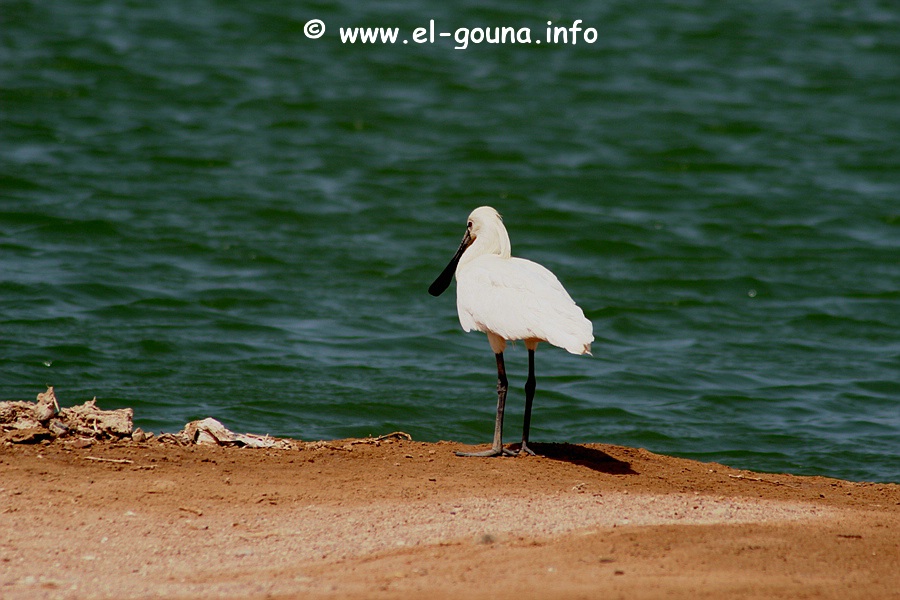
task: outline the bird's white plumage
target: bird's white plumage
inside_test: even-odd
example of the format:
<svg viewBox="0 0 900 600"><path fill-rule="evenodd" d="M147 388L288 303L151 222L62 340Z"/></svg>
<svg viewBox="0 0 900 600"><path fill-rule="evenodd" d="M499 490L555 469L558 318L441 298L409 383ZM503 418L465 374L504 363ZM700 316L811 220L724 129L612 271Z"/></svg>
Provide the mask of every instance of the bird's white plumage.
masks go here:
<svg viewBox="0 0 900 600"><path fill-rule="evenodd" d="M510 244L507 232L497 211L489 207L479 207L469 217L469 231L473 241L463 254L456 269L457 289L457 306L460 323L465 331L477 330L504 340L524 340L531 343L546 341L575 354L589 354L593 335L592 325L552 272L533 261L510 257Z"/></svg>

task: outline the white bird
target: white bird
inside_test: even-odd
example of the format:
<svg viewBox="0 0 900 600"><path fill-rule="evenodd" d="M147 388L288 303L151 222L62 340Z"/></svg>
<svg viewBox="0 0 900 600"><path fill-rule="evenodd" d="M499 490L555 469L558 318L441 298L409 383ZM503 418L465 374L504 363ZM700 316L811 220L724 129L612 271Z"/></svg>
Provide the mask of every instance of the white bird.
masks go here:
<svg viewBox="0 0 900 600"><path fill-rule="evenodd" d="M496 358L498 373L498 404L492 448L484 452L456 453L461 456L488 456L515 455L521 452L534 455L528 444L532 404L536 387L534 368L535 350L539 342L545 341L575 354L590 354L590 346L593 339L593 326L550 270L532 261L512 257L509 237L500 215L493 207L483 206L474 210L468 217L466 232L457 251L447 266L428 289L431 295L438 296L447 290L455 273L457 284L457 307L460 323L465 331L477 330L485 333ZM524 340L529 354L529 372L525 387L526 399L522 443L518 452L503 448L502 441L503 417L508 386L503 355L507 340Z"/></svg>

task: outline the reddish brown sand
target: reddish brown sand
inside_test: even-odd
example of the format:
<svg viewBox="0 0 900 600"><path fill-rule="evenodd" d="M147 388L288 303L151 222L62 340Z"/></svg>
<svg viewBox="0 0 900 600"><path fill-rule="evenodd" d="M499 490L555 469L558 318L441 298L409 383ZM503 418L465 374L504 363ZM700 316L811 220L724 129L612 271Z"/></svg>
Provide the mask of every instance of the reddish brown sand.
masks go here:
<svg viewBox="0 0 900 600"><path fill-rule="evenodd" d="M616 446L535 445L543 457L478 459L454 457L458 443L342 441L301 445L301 450L262 450L127 443L0 445L0 596L4 598L425 598L436 600L447 598L730 598L900 598L900 486L749 472Z"/></svg>

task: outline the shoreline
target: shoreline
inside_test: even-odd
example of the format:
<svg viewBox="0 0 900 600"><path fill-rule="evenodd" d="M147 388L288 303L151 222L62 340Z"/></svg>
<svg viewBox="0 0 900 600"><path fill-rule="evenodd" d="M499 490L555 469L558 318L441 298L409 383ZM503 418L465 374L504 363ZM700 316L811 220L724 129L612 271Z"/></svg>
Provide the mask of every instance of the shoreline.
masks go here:
<svg viewBox="0 0 900 600"><path fill-rule="evenodd" d="M0 597L9 598L210 597L339 598L353 593L376 598L479 598L514 592L525 598L565 598L612 594L633 598L656 597L693 598L890 597L900 586L895 557L900 555L900 485L852 482L819 477L758 473L607 444L534 444L538 457L476 459L453 456L464 445L450 442L427 443L389 437L295 443L290 449L259 449L131 441L61 440L30 445L0 443Z"/></svg>

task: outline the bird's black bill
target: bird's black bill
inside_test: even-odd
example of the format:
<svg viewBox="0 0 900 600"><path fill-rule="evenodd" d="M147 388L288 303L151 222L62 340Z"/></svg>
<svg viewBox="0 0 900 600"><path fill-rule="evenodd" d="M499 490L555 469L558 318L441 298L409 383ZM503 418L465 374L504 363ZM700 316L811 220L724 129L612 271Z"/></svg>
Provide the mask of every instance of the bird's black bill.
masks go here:
<svg viewBox="0 0 900 600"><path fill-rule="evenodd" d="M429 294L436 297L442 294L449 286L452 280L461 257L472 241L468 231L462 241L458 249L448 264L437 278L433 282L428 289Z"/></svg>

